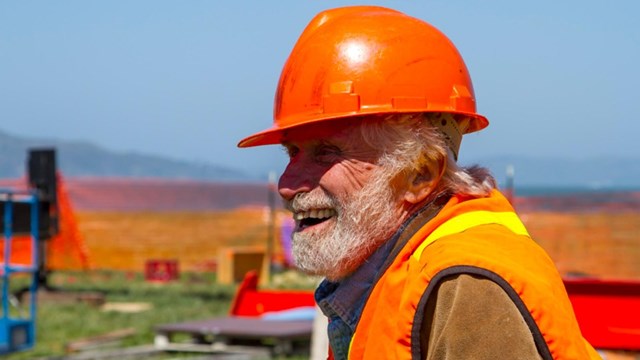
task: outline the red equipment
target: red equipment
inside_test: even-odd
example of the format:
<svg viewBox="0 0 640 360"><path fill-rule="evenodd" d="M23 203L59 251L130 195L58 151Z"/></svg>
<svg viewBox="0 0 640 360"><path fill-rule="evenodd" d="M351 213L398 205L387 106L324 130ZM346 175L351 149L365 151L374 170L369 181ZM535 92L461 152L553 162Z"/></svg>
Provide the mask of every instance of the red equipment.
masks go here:
<svg viewBox="0 0 640 360"><path fill-rule="evenodd" d="M591 278L565 278L564 283L583 335L596 349L612 349L640 351L640 281L602 280Z"/></svg>
<svg viewBox="0 0 640 360"><path fill-rule="evenodd" d="M266 290L257 288L258 280L258 274L254 271L250 271L245 276L237 291L231 306L230 314L234 316L245 316L258 317L268 312L280 311L293 309L301 307L311 307L315 306L313 291L297 290Z"/></svg>

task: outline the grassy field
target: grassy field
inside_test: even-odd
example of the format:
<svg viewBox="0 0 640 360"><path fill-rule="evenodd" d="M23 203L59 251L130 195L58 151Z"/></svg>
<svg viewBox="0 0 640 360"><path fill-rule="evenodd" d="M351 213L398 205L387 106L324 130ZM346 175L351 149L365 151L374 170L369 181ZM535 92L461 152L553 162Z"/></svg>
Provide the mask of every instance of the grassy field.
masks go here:
<svg viewBox="0 0 640 360"><path fill-rule="evenodd" d="M98 271L89 273L57 272L51 276L51 285L60 289L62 294L66 293L71 299L66 301L59 298L55 300L48 299L45 291L39 302L37 318L37 340L34 350L7 357L13 359L27 359L65 354L65 346L71 341L107 333L115 330L134 329L135 334L124 339L123 346L138 344L151 344L153 340L153 326L160 323L199 319L227 313L234 289L230 286L215 285L211 276L186 277L179 282L160 285L144 282L141 275L119 272ZM133 313L101 310L101 306L90 301L75 301L71 298L76 294L103 294L106 303L142 303L150 305L150 310Z"/></svg>
<svg viewBox="0 0 640 360"><path fill-rule="evenodd" d="M227 314L236 286L216 284L214 274L186 273L177 281L159 284L146 282L142 275L129 272L103 271L82 272L58 271L50 276L51 285L59 290L54 293L41 291L38 305L36 346L32 350L7 356L7 359L58 359L67 353L66 349L68 345L75 341L116 331L131 330L131 335L124 338L119 346L152 345L154 336L154 325L204 319ZM172 353L153 358L171 358L185 357L189 355ZM146 308L146 310L134 312L110 310L119 307L125 309ZM96 295L104 296L104 303L95 302Z"/></svg>

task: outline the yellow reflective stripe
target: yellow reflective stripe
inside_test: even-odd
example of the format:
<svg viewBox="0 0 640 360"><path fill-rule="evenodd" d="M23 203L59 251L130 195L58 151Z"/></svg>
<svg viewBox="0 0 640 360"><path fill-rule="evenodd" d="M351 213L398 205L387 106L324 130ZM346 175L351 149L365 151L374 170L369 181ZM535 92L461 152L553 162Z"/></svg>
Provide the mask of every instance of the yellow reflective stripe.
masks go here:
<svg viewBox="0 0 640 360"><path fill-rule="evenodd" d="M474 212L465 213L454 217L442 224L431 233L421 244L416 250L413 255L416 260L420 259L422 253L427 246L438 239L452 234L459 233L476 226L491 224L496 224L503 225L516 234L521 235L529 236L528 232L517 215L513 212L472 211Z"/></svg>
<svg viewBox="0 0 640 360"><path fill-rule="evenodd" d="M351 357L352 351L353 341L356 337L357 327L356 327L350 341L347 356L347 360L351 359Z"/></svg>

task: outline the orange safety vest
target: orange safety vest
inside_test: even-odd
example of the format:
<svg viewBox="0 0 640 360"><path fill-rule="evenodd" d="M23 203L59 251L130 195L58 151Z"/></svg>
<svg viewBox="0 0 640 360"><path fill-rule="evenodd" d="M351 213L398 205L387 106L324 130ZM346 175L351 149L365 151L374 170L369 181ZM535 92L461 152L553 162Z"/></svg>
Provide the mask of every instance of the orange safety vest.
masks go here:
<svg viewBox="0 0 640 360"><path fill-rule="evenodd" d="M582 336L562 280L550 258L530 237L509 203L498 191L494 191L489 198L465 199L455 195L437 215L414 234L375 285L365 305L351 342L349 353L349 359L418 359L425 356L420 349L420 326L422 322L424 309L430 294L442 277L459 274L470 274L483 276L496 282L511 298L522 314L531 331L538 350L543 359L601 359Z"/></svg>

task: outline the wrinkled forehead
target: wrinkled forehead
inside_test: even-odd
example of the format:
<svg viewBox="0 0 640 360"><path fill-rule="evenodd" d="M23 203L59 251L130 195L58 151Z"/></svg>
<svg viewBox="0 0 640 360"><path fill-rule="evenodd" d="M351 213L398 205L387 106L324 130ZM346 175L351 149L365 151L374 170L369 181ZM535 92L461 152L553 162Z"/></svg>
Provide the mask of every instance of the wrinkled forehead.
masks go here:
<svg viewBox="0 0 640 360"><path fill-rule="evenodd" d="M374 121L378 120L371 117L355 117L309 124L304 125L285 130L282 133L281 142L283 145L295 143L308 142L320 142L324 140L336 138L337 139L347 139L352 138L355 142L359 137L359 131L365 121Z"/></svg>

